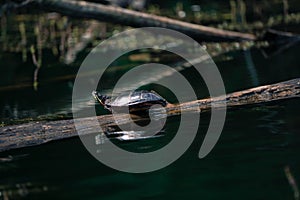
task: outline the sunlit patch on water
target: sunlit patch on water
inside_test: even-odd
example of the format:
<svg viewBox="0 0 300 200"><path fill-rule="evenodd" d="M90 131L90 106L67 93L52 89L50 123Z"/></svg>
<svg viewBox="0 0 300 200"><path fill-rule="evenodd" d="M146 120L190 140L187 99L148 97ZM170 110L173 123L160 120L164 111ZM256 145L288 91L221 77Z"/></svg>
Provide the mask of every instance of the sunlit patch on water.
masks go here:
<svg viewBox="0 0 300 200"><path fill-rule="evenodd" d="M95 136L95 144L97 145L104 144L106 140L111 139L111 140L115 139L121 141L133 141L149 139L160 137L162 137L164 132L165 131L162 131L158 134L152 136L148 136L145 131L116 131L114 132L107 132L99 134ZM105 133L105 137L104 135Z"/></svg>

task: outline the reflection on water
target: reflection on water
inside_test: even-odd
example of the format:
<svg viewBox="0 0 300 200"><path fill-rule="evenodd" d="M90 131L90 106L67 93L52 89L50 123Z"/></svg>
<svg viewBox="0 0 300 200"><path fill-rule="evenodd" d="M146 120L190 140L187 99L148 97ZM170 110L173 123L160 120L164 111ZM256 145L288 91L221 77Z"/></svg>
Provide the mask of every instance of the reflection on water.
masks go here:
<svg viewBox="0 0 300 200"><path fill-rule="evenodd" d="M177 161L168 167L156 172L145 174L127 174L110 169L97 161L87 152L77 138L52 143L40 146L2 153L1 157L8 155L17 155L20 151L27 156L1 164L0 183L1 187L7 191L17 191L21 184L32 183L28 190L29 195L23 196L29 199L51 199L55 197L59 199L67 199L99 198L103 199L122 198L138 199L145 198L169 198L180 199L184 197L211 199L240 199L241 194L244 199L270 199L292 199L292 194L283 171L285 165L289 165L297 178L299 175L298 169L300 164L298 159L299 149L297 145L300 141L296 129L289 128L289 118L299 118L296 113L289 113L290 109L299 109L299 99L282 103L278 106L264 106L258 108L241 109L229 112L224 130L220 140L213 151L204 159L199 159L197 155L210 117L203 115L197 139L187 152ZM116 144L125 149L139 148L148 150L150 146L158 146L162 143L167 142L169 137L176 133L175 127L180 118L176 117L167 122L165 136L133 142L120 141ZM271 127L285 132L287 134L274 134ZM274 125L272 121L280 121L283 125L281 130L278 123ZM30 188L42 188L34 193ZM265 128L266 124L270 127Z"/></svg>
<svg viewBox="0 0 300 200"><path fill-rule="evenodd" d="M249 74L253 84L253 86L259 86L259 82L257 73L256 68L254 64L253 59L251 53L251 51L250 50L246 50L245 52L244 50L244 53L246 65L249 71Z"/></svg>
<svg viewBox="0 0 300 200"><path fill-rule="evenodd" d="M226 87L227 93L266 84L273 83L294 78L300 73L300 69L298 65L296 52L300 51L300 44L286 51L279 57L265 58L260 50L256 49L233 53L226 55L232 58L228 61L216 63L222 75ZM53 114L66 114L71 113L71 107L72 81L62 81L54 83L43 83L38 91L33 91L31 87L22 89L3 91L0 94L0 117L3 121L7 121L11 119L34 118L42 115ZM172 75L166 72L166 74L159 72L159 77L148 74L128 83L128 88L120 88L125 91L132 88L132 85L141 84L148 84L152 81L156 81ZM197 86L197 91L202 98L207 97L207 91L204 83L200 82L194 77L193 69L189 68L174 67L189 77ZM78 106L78 110L83 110L87 107L94 106L94 101L92 96L85 96L77 102ZM109 76L110 82L114 79L114 76L119 77L118 73L114 72ZM41 70L40 75L44 76L49 72ZM104 93L110 93L112 88L108 88ZM162 96L168 100L173 101L167 96ZM157 74L157 71L153 71L153 74ZM123 69L119 71L123 74ZM66 71L71 72L68 68ZM1 76L5 76L4 72ZM5 59L3 62L7 62ZM186 100L188 101L188 96Z"/></svg>
<svg viewBox="0 0 300 200"><path fill-rule="evenodd" d="M299 137L300 108L299 99L294 99L265 105L250 106L245 108L230 110L227 116L226 123L220 139L212 152L205 158L200 160L197 156L208 125L210 116L206 113L201 116L200 128L196 140L184 155L178 160L166 168L152 173L142 174L129 174L116 171L105 166L93 158L83 146L80 140L76 138L54 142L39 146L9 151L0 153L0 199L7 199L7 195L23 199L128 199L180 199L184 198L227 199L293 199L293 193L285 176L284 167L288 165L296 178L300 182ZM225 55L233 59L217 63L223 77L227 93L264 84L277 82L294 78L300 76L300 71L298 54L300 46L296 46L284 52L279 57L265 58L258 49L254 49L249 52L235 52ZM49 114L70 113L72 88L72 83L62 81L57 83L45 84L36 93L30 88L11 91L5 91L0 93L0 113L2 121L31 117L33 118ZM114 143L122 148L134 151L146 152L166 145L176 134L180 117L169 118L162 134L157 137L143 138L143 133L123 132L108 132ZM81 110L95 105L91 102L92 96L82 98ZM90 136L100 148L105 142L100 134ZM188 75L193 69L187 68L181 72ZM200 84L198 89L205 93L206 89ZM106 112L99 107L100 114ZM188 135L190 130L185 130Z"/></svg>

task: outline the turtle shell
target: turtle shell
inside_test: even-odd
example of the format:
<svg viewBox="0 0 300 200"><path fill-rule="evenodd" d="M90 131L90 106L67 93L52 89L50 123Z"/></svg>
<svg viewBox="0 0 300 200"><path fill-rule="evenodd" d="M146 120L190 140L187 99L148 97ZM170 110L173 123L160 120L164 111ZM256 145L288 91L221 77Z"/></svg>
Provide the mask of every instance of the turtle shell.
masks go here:
<svg viewBox="0 0 300 200"><path fill-rule="evenodd" d="M166 100L157 94L156 93L143 90L140 91L126 92L121 94L115 98L114 99L110 99L110 101L106 103L106 106L111 107L142 107L148 105L161 104L159 105L166 106L167 104Z"/></svg>

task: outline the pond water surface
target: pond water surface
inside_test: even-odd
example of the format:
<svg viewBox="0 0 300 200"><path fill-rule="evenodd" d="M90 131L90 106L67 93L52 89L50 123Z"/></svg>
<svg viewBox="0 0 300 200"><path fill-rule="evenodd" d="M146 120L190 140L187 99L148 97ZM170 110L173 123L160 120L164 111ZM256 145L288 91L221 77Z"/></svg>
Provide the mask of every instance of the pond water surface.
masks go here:
<svg viewBox="0 0 300 200"><path fill-rule="evenodd" d="M4 191L13 191L18 198L31 199L158 199L181 199L185 198L212 199L293 199L293 191L289 184L283 169L288 166L296 179L300 182L300 147L299 123L300 99L293 99L264 105L249 106L245 108L228 110L225 126L219 141L211 153L203 159L198 159L198 154L209 119L209 114L204 114L201 118L200 129L196 139L186 153L178 160L167 167L158 171L144 174L132 174L120 172L109 168L92 157L84 147L79 138L70 139L48 143L44 145L8 151L0 154L0 158L12 158L14 160L0 163L0 198L4 199ZM227 93L265 84L273 83L295 78L300 76L299 56L300 46L297 45L274 57L265 58L260 50L240 51L228 54L228 61L218 62L217 65L224 79ZM0 114L3 121L10 119L19 119L50 114L70 113L71 105L72 81L61 81L63 82L43 84L37 93L30 88L26 88L1 92L0 107ZM147 148L165 142L176 134L176 128L181 118L172 116L168 122L162 137L150 138L143 141L128 141L120 142L120 146L138 149ZM85 97L88 102L91 97Z"/></svg>

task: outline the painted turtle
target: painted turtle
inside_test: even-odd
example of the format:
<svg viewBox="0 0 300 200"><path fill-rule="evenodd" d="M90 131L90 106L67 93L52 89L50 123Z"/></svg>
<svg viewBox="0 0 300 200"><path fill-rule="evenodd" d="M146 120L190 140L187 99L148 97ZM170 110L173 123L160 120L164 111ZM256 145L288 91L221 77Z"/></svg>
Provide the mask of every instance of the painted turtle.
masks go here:
<svg viewBox="0 0 300 200"><path fill-rule="evenodd" d="M99 92L95 91L92 92L93 97L102 105L107 109L111 111L119 112L120 113L124 113L128 108L129 106L129 111L132 112L145 111L149 109L152 105L158 104L164 107L167 106L168 102L155 92L151 91L140 90L140 91L127 92L123 93L118 96L114 98L109 97L105 95L101 95Z"/></svg>

